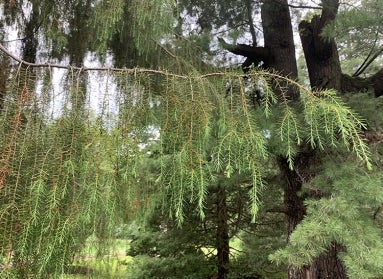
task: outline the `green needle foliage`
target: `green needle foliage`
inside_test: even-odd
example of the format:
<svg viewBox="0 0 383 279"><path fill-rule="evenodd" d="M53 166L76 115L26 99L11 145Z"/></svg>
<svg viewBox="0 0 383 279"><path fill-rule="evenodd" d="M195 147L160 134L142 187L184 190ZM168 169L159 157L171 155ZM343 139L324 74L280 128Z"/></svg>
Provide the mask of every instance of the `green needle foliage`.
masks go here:
<svg viewBox="0 0 383 279"><path fill-rule="evenodd" d="M381 275L383 254L383 245L381 239L381 231L376 225L376 218L371 218L374 214L375 208L379 208L383 200L381 181L381 173L371 173L367 175L359 165L354 163L340 163L329 160L324 171L318 174L312 182L310 187L324 191L332 189L332 195L318 200L307 200L307 215L291 236L289 245L284 249L273 254L271 258L276 261L285 261L297 266L307 265L335 242L341 245L341 252L340 256L345 263L350 278L374 278Z"/></svg>
<svg viewBox="0 0 383 279"><path fill-rule="evenodd" d="M115 225L122 223L135 214L140 207L149 208L151 189L158 189L156 194L165 202L170 215L181 225L185 221L185 210L196 210L200 218L204 218L208 187L241 176L247 177L251 211L254 221L260 205L260 196L268 166L265 162L274 155L286 158L290 168L294 169L294 159L300 147L306 143L324 152L337 150L349 155L353 162L362 161L359 171L350 172L359 183L351 184L360 192L372 190L378 193L375 177L369 182L362 170L371 168L368 149L359 132L365 125L356 114L344 104L334 91L312 92L294 81L277 74L264 71L252 71L245 76L237 72L211 72L206 65L202 74L187 62L188 55L196 55L196 51L177 50L186 54L177 56L168 49L176 49L185 42L169 40L167 44L175 46L166 48L160 42L174 25L172 1L115 1L65 1L68 11L61 11L64 6L55 1L34 1L34 11L42 17L41 27L52 57L63 58L65 53L75 65L65 68L52 65L28 65L19 62L10 67L3 107L0 114L0 240L2 261L6 267L0 270L1 277L20 278L53 278L64 272L90 236L95 236L101 242L113 236ZM347 235L340 235L354 215L369 214L363 203L371 198L356 200L346 222L338 209L345 209L350 197L325 174L321 175L336 189L334 196L316 201L310 201L307 220L301 227L316 225L317 233L313 241L307 233L291 242L292 247L304 247L304 256L288 248L278 254L281 260L287 259L298 265L305 264L321 251L323 245L336 241L348 248L353 241L359 245L343 255L351 274L374 272L380 265L366 258L365 262L356 261L362 247L376 245L372 252L380 259L380 243L372 223L358 219ZM81 64L89 45L100 53L110 50L117 65L158 64L166 62L170 70L139 68L74 68ZM159 144L159 177L150 183L160 186L142 190L138 174L144 148L158 138ZM301 93L300 104L291 102L286 96L285 89L287 83ZM337 229L320 231L321 213L331 217L325 221L339 224ZM8 5L9 21L16 21L23 13ZM354 237L362 224L366 227L362 232L372 237L364 241ZM254 101L251 88L260 87L264 97ZM58 84L54 74L57 69L63 76L62 83ZM343 175L348 176L348 171L335 177L341 184ZM65 15L62 23L54 20L58 15ZM69 34L64 33L66 24L71 27ZM78 20L70 20L72 15L78 15ZM375 204L382 201L377 194ZM152 55L163 55L152 60ZM89 6L96 8L88 13Z"/></svg>
<svg viewBox="0 0 383 279"><path fill-rule="evenodd" d="M3 129L2 134L1 205L1 236L2 255L8 257L4 260L14 268L18 277L25 278L34 275L40 278L65 270L68 263L82 246L89 235L95 234L101 238L107 238L111 230L109 226L121 219L116 210L117 202L125 191L117 177L115 146L109 143L113 138L102 133L92 120L83 118L81 112L72 110L62 114L59 118L46 120L44 116L48 112L38 109L45 106L27 86L28 80L22 71L16 79L26 78L23 82L15 82L8 95L7 110L2 112L1 121ZM77 111L80 107L73 106Z"/></svg>
<svg viewBox="0 0 383 279"><path fill-rule="evenodd" d="M147 129L151 127L160 138L161 148L161 163L159 182L170 206L170 212L182 224L185 201L195 203L200 216L204 217L204 205L207 186L218 179L223 174L228 179L236 173L248 175L252 181L250 193L252 215L256 215L258 208L258 194L263 185L264 161L268 156L269 140L275 140L281 143L280 154L289 158L290 168L294 168L295 149L304 141L324 149L340 145L350 149L369 166L367 149L358 132L362 123L332 92L314 93L299 86L302 97L302 106L295 106L282 96L276 97L269 88L260 106L255 108L248 96L245 82L242 75L234 72L206 74L178 75L161 71L138 69L130 71L108 71L104 74L120 82L113 105L105 97L97 116L86 101L91 93L81 86L84 76L69 70L71 79L65 79L67 83L61 103L62 109L54 115L49 113L51 104L47 100L52 91L48 75L44 74L46 86L42 87L43 92L36 94L30 89L38 80L38 76L32 74L32 69L15 70L1 117L1 181L1 240L2 254L13 271L20 277L61 273L90 235L95 235L101 240L110 236L116 223L122 222L134 200L136 169L140 156L140 144L147 142ZM253 81L287 80L277 74L259 71L248 74ZM271 119L274 111L278 111L276 123L268 126L257 118ZM111 106L117 108L118 114L110 115ZM269 129L270 137L266 136L265 129ZM228 80L232 84L227 88Z"/></svg>

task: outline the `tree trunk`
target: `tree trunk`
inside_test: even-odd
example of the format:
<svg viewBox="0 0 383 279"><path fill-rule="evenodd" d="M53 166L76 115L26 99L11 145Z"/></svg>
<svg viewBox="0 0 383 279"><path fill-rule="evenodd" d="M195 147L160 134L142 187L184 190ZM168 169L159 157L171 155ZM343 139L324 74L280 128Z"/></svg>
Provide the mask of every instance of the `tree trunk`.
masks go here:
<svg viewBox="0 0 383 279"><path fill-rule="evenodd" d="M325 6L327 2L331 2L324 8L321 16L314 16L310 22L306 21L302 21L299 26L300 36L309 74L310 82L312 89L335 89L341 91L342 75L337 46L334 39L326 39L321 36L321 33L324 26L334 19L339 5L338 1L330 1L323 1Z"/></svg>
<svg viewBox="0 0 383 279"><path fill-rule="evenodd" d="M293 36L293 32L291 24L291 19L287 0L264 0L261 9L262 24L263 28L264 42L264 47L270 51L272 58L268 61L264 62L264 68L270 68L285 76L295 79L297 76L297 69Z"/></svg>
<svg viewBox="0 0 383 279"><path fill-rule="evenodd" d="M305 279L322 279L326 278L347 279L348 277L346 273L345 267L342 261L340 261L338 257L338 253L343 250L339 244L333 243L327 250L327 251L315 259L315 260L311 265L308 274L310 276Z"/></svg>
<svg viewBox="0 0 383 279"><path fill-rule="evenodd" d="M337 48L335 40L331 38L323 39L320 35L324 26L334 20L338 10L339 4L339 0L322 0L323 8L321 16L314 16L310 22L306 21L301 22L299 26L301 40L309 74L311 87L318 90L329 89L334 89L340 92L344 85ZM338 256L338 252L341 248L339 244L333 243L326 252L317 257L306 272L306 277L297 277L309 279L313 278L318 279L332 278L343 279L347 278L346 271L343 263ZM291 279L296 277L290 277Z"/></svg>
<svg viewBox="0 0 383 279"><path fill-rule="evenodd" d="M373 90L376 97L383 95L383 68L372 76L367 78L352 77L342 73L340 63L339 56L336 43L334 39L321 37L322 28L335 19L339 5L339 1L331 0L323 0L323 10L321 15L314 16L311 21L303 21L299 24L300 36L305 57L309 75L311 87L318 90L325 89L334 89L341 93L350 92L357 92L369 90Z"/></svg>
<svg viewBox="0 0 383 279"><path fill-rule="evenodd" d="M24 32L24 37L22 40L22 56L23 60L31 63L35 63L36 62L36 58L38 45L38 38L39 20L40 14L37 5L33 4L32 7L32 11L30 17L30 18L27 23Z"/></svg>
<svg viewBox="0 0 383 279"><path fill-rule="evenodd" d="M0 113L3 109L4 103L5 93L7 89L7 81L10 74L10 68L9 70L10 63L8 57L4 56L0 57Z"/></svg>
<svg viewBox="0 0 383 279"><path fill-rule="evenodd" d="M287 0L263 0L261 10L264 38L264 47L258 47L243 45L231 46L224 43L225 48L235 54L243 55L247 58L244 64L246 66L263 62L262 67L274 70L293 79L297 78L297 69L291 21ZM309 74L312 89L332 89L341 90L345 83L341 70L337 48L335 41L330 39L324 39L320 36L323 27L335 18L339 4L338 0L322 0L323 8L321 17L315 15L311 22L304 21L300 25L300 34ZM304 182L308 182L314 174L310 169L311 162L316 159L315 152L301 145L300 151L295 158L294 170L290 169L285 158L279 158L279 164L284 190L284 204L286 215L286 224L287 242L296 227L303 219L305 214L304 197L299 195ZM311 266L302 268L288 267L288 279L303 279L346 278L344 265L337 256L339 245L335 243L326 252L315 259ZM286 93L288 98L295 100L299 98L299 93L295 91L293 87L288 87ZM377 80L383 80L383 71L382 74L373 77ZM275 87L278 94L282 94L281 87ZM354 79L347 83L355 86ZM320 194L316 193L316 198L320 198ZM369 81L364 86L369 86Z"/></svg>
<svg viewBox="0 0 383 279"><path fill-rule="evenodd" d="M298 74L295 53L295 48L289 8L287 0L264 0L261 8L261 12L264 40L264 46L271 54L271 59L265 61L263 66L267 69L272 69L277 72L292 79L296 79ZM299 98L299 93L293 86L285 84L287 85L287 89L285 93L289 99L295 100ZM276 91L280 91L284 85L280 84Z"/></svg>
<svg viewBox="0 0 383 279"><path fill-rule="evenodd" d="M302 146L300 152L295 158L294 169L290 169L289 165L286 158L280 157L278 159L278 164L280 171L281 181L283 181L284 197L284 210L286 218L286 232L287 242L289 242L290 237L296 227L303 219L306 212L306 208L304 202L306 197L300 193L304 183L307 183L313 179L314 174L310 166L319 164L315 150L310 149L308 146ZM309 267L297 268L289 265L288 270L288 279L308 279L310 271Z"/></svg>
<svg viewBox="0 0 383 279"><path fill-rule="evenodd" d="M226 191L224 186L218 185L218 189L216 194L216 198L217 228L217 236L216 241L217 255L218 275L218 279L223 279L227 278L227 275L229 271L229 257L230 253L229 246L229 228L228 223L227 200Z"/></svg>
<svg viewBox="0 0 383 279"><path fill-rule="evenodd" d="M236 44L238 45L231 45L227 43L222 39L218 38L223 47L234 54L245 56L246 59L242 66L245 72L247 71L250 66L254 64L255 67L261 67L267 69L271 69L277 72L292 79L297 79L297 66L296 62L294 40L288 4L287 0L264 0L261 9L261 13L264 38L264 47L258 47L254 41L252 45ZM295 100L299 98L299 92L293 87L287 84L281 84L281 80L275 88L277 93L282 94L281 89L286 85L285 93L289 99Z"/></svg>
<svg viewBox="0 0 383 279"><path fill-rule="evenodd" d="M292 27L288 4L287 0L265 0L261 7L261 11L265 48L271 52L272 59L263 64L267 68L272 69L290 78L297 79L297 66L296 61ZM294 170L291 170L287 162L286 158L280 157L278 162L281 173L281 181L283 181L284 197L284 207L286 219L286 241L288 242L291 234L295 228L302 220L305 214L304 198L299 195L303 184L303 176L298 173L296 169L298 165L294 166ZM288 279L305 279L307 270L303 268L296 268L290 265L288 268ZM296 162L305 162L300 166L308 170L309 164L305 158L309 158L308 153L302 151L296 157ZM295 100L299 99L299 94L294 87L289 86L286 92L288 98ZM276 87L277 93L282 87ZM302 173L307 173L308 171L302 169Z"/></svg>
<svg viewBox="0 0 383 279"><path fill-rule="evenodd" d="M303 181L299 176L296 171L290 169L288 164L286 158L281 157L278 161L281 174L281 181L283 181L284 197L284 208L286 219L286 241L288 242L291 234L294 230L297 225L301 222L305 214L304 199L297 194L302 190ZM288 279L305 279L305 271L302 269L296 268L292 266L288 266Z"/></svg>

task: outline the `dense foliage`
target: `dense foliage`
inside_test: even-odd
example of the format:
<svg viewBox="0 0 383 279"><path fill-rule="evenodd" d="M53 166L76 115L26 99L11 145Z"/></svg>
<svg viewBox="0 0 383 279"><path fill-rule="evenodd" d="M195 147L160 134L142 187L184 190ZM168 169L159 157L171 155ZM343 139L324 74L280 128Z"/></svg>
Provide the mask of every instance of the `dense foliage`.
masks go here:
<svg viewBox="0 0 383 279"><path fill-rule="evenodd" d="M12 278L56 278L66 273L90 238L97 240L98 254L102 256L105 242L116 237L129 239L127 254L134 259L127 264L129 278L207 278L218 274L219 278L281 278L289 270L288 278L299 279L291 270L308 270L333 250L344 265L348 278L379 278L383 277L382 202L381 99L371 97L379 88L374 84L351 94L342 94L334 87L306 88L294 77L254 64L244 74L241 69L223 69L216 66L227 63L226 58L217 54L216 32L233 41L251 39L251 47L257 48L261 41L259 28L266 32L268 16L261 1L172 1L168 0L122 1L0 1L4 15L1 27L3 31L0 76L0 245L0 276ZM343 48L340 58L356 58L342 65L348 70L361 66L355 75L374 73L381 50L379 24L371 15L378 11L380 1L368 0L356 7L346 6L322 34L329 41L336 37ZM300 206L286 199L291 181L302 183L296 194L303 204L302 219L292 228L284 218ZM375 36L368 37L371 47L364 45L358 30L348 39L344 31L360 25L366 30L375 30ZM366 20L352 20L362 7L366 8ZM364 64L351 48L363 49L366 57ZM19 29L19 41L11 41L11 28ZM305 18L318 20L318 12ZM328 1L322 1L323 10L327 12ZM188 32L194 21L199 27ZM223 43L231 51L235 48L231 44ZM378 75L367 82L380 81ZM291 8L301 5L292 0ZM261 15L263 25L255 23ZM299 98L291 98L292 89Z"/></svg>

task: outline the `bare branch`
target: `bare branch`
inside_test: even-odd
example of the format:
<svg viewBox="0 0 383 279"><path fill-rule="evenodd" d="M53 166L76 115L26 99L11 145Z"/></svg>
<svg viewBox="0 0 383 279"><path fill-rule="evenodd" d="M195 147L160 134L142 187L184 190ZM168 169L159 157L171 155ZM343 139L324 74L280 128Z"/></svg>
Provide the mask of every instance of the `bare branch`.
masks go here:
<svg viewBox="0 0 383 279"><path fill-rule="evenodd" d="M139 68L124 68L102 67L87 67L85 66L81 67L69 65L56 64L46 63L34 63L28 62L19 58L13 54L7 49L2 45L0 43L0 51L20 64L20 66L25 65L23 66L34 68L54 68L74 70L83 71L99 71L122 72L135 74L140 73L148 73L164 75L172 75L172 76L184 79L189 78L183 75L171 74L168 72L159 70Z"/></svg>
<svg viewBox="0 0 383 279"><path fill-rule="evenodd" d="M291 8L298 9L315 9L320 10L323 8L319 6L300 5L297 5L289 4L287 5Z"/></svg>
<svg viewBox="0 0 383 279"><path fill-rule="evenodd" d="M255 28L253 20L252 11L252 4L250 0L246 0L246 7L248 22L250 28L250 32L252 37L253 42L252 43L253 46L257 46L257 40Z"/></svg>

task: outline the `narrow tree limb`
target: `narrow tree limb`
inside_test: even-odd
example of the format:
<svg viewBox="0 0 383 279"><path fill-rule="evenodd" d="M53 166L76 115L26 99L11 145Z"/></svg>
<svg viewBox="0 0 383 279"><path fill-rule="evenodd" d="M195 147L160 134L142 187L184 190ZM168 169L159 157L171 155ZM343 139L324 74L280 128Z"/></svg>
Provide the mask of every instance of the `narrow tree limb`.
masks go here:
<svg viewBox="0 0 383 279"><path fill-rule="evenodd" d="M342 74L341 81L341 92L345 93L348 92L352 92L371 91L373 90L375 98L383 95L383 68L377 72L373 75L367 78L363 78L350 76L345 74Z"/></svg>
<svg viewBox="0 0 383 279"><path fill-rule="evenodd" d="M266 48L263 47L257 47L249 45L243 44L237 44L235 45L227 43L224 39L220 38L218 38L218 40L223 48L234 54L243 56L247 57L257 55L266 56L270 54L264 49Z"/></svg>
<svg viewBox="0 0 383 279"><path fill-rule="evenodd" d="M245 2L247 14L248 23L249 25L250 33L252 37L253 44L252 44L255 48L257 45L257 38L254 24L253 20L252 11L252 6L253 4L251 0L246 0Z"/></svg>
<svg viewBox="0 0 383 279"><path fill-rule="evenodd" d="M369 54L365 61L363 63L353 75L354 76L358 76L363 73L374 60L382 54L383 50L383 48L378 49L373 55L371 54Z"/></svg>
<svg viewBox="0 0 383 279"><path fill-rule="evenodd" d="M218 40L222 47L228 51L234 54L243 56L247 58L245 62L242 64L243 68L249 67L253 62L255 66L257 66L262 62L267 65L272 58L272 55L269 49L264 47L259 47L243 44L237 44L235 45L227 43L224 39L220 38L218 38Z"/></svg>
<svg viewBox="0 0 383 279"><path fill-rule="evenodd" d="M383 48L381 48L373 55L373 52L375 48L378 38L378 32L376 32L375 35L375 39L373 45L372 45L369 53L363 62L355 72L352 76L354 76L352 77L358 76L363 73L363 72L373 61L383 50ZM373 56L377 55L376 57ZM372 56L374 57L371 57Z"/></svg>
<svg viewBox="0 0 383 279"><path fill-rule="evenodd" d="M321 10L322 8L321 6L317 6L303 5L297 5L289 4L287 5L291 8L298 9L308 9Z"/></svg>
<svg viewBox="0 0 383 279"><path fill-rule="evenodd" d="M176 74L161 70L148 69L144 68L126 68L104 67L85 67L87 66L80 67L76 66L59 64L49 63L35 63L29 62L19 58L13 54L7 49L2 45L0 43L0 52L3 52L4 54L18 63L22 66L33 68L54 68L71 70L80 71L98 71L117 72L121 72L135 74L145 73L150 74L155 74L171 76L178 78L185 79L191 78L189 76ZM220 75L223 73L213 73L204 76Z"/></svg>

